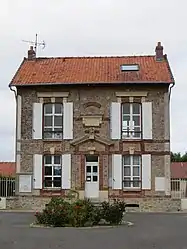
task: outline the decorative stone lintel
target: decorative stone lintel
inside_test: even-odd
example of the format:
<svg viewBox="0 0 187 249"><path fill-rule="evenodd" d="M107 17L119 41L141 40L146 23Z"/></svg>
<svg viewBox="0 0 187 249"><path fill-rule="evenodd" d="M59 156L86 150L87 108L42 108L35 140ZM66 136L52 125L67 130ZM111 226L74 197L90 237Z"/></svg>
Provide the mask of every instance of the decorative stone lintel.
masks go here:
<svg viewBox="0 0 187 249"><path fill-rule="evenodd" d="M89 154L93 155L95 152L91 150L90 152L89 150Z"/></svg>
<svg viewBox="0 0 187 249"><path fill-rule="evenodd" d="M51 97L55 98L56 96L56 98L61 97L66 97L66 99L69 95L69 92L38 92L37 95L38 98L43 98L48 97L53 98Z"/></svg>
<svg viewBox="0 0 187 249"><path fill-rule="evenodd" d="M134 98L133 97L129 97L129 102L132 103L133 103Z"/></svg>
<svg viewBox="0 0 187 249"><path fill-rule="evenodd" d="M55 103L55 98L53 96L51 99L51 103Z"/></svg>
<svg viewBox="0 0 187 249"><path fill-rule="evenodd" d="M113 145L113 141L111 141L108 139L95 135L89 135L91 136L86 135L82 137L74 140L69 143L74 146L85 143L86 142L90 140L94 140L96 142L106 145Z"/></svg>
<svg viewBox="0 0 187 249"><path fill-rule="evenodd" d="M97 149L94 147L88 147L88 150L91 151L95 151Z"/></svg>
<svg viewBox="0 0 187 249"><path fill-rule="evenodd" d="M50 153L53 154L55 154L55 148L53 147L50 148Z"/></svg>
<svg viewBox="0 0 187 249"><path fill-rule="evenodd" d="M94 140L95 138L94 134L90 135L89 138L90 140Z"/></svg>
<svg viewBox="0 0 187 249"><path fill-rule="evenodd" d="M39 100L40 103L43 103L43 98L40 97Z"/></svg>
<svg viewBox="0 0 187 249"><path fill-rule="evenodd" d="M127 91L123 92L116 92L116 96L119 97L146 97L148 93L147 92L139 91L136 92L132 91Z"/></svg>
<svg viewBox="0 0 187 249"><path fill-rule="evenodd" d="M134 153L135 148L133 147L129 147L129 154L131 155L135 154Z"/></svg>
<svg viewBox="0 0 187 249"><path fill-rule="evenodd" d="M102 125L102 116L83 116L82 118L83 124L87 127L99 127L100 125L101 123Z"/></svg>

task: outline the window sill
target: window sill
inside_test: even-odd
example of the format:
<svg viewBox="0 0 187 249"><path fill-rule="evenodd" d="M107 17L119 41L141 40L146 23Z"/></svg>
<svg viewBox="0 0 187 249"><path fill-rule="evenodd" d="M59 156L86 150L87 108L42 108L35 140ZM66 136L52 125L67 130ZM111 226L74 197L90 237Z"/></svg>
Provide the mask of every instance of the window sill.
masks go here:
<svg viewBox="0 0 187 249"><path fill-rule="evenodd" d="M140 188L123 188L123 191L126 192L140 192L143 190Z"/></svg>
<svg viewBox="0 0 187 249"><path fill-rule="evenodd" d="M137 142L144 140L140 138L123 138L120 140L125 141L139 141Z"/></svg>
<svg viewBox="0 0 187 249"><path fill-rule="evenodd" d="M41 190L46 191L61 191L63 189L59 188L44 188Z"/></svg>
<svg viewBox="0 0 187 249"><path fill-rule="evenodd" d="M46 142L63 142L65 140L61 139L44 139L43 137L43 141Z"/></svg>

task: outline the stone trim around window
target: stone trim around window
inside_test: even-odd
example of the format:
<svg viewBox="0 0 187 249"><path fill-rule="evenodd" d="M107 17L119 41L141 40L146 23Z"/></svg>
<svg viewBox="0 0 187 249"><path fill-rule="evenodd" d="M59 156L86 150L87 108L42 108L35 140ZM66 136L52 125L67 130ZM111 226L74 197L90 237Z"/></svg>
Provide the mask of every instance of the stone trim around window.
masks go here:
<svg viewBox="0 0 187 249"><path fill-rule="evenodd" d="M55 98L55 97L57 98L61 97L63 98L67 98L69 96L69 92L38 92L37 95L38 98L47 98L45 97L50 98Z"/></svg>
<svg viewBox="0 0 187 249"><path fill-rule="evenodd" d="M148 92L138 91L137 92L131 91L127 91L123 92L116 92L116 96L119 97L146 97L148 94Z"/></svg>

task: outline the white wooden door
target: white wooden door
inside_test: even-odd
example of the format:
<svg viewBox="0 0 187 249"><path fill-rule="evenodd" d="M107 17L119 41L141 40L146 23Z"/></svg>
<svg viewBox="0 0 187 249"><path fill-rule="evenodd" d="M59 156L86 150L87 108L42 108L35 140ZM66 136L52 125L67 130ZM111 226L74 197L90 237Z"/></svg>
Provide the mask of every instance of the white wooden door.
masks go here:
<svg viewBox="0 0 187 249"><path fill-rule="evenodd" d="M98 198L99 196L99 161L95 162L87 161L85 163L85 197L88 198Z"/></svg>

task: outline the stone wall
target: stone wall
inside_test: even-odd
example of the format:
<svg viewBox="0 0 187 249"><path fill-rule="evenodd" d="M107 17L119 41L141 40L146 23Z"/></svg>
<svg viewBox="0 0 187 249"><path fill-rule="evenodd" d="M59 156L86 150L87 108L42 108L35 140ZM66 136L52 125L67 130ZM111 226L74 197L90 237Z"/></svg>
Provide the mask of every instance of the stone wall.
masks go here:
<svg viewBox="0 0 187 249"><path fill-rule="evenodd" d="M128 204L130 204L134 203L139 204L139 208L127 208L126 211L134 212L175 212L180 210L181 208L181 201L179 198L178 200L169 198L161 198L155 197L153 198L129 198L131 199L126 198L122 199ZM22 196L18 196L20 197L8 198L7 199L7 209L12 209L29 210L38 211L42 210L45 206L50 200L50 198L49 197L45 197L27 196L28 197Z"/></svg>
<svg viewBox="0 0 187 249"><path fill-rule="evenodd" d="M108 181L111 176L111 154L119 153L122 154L129 154L130 147L134 147L134 153L141 154L146 153L152 155L152 190L147 192L142 192L146 196L155 195L154 191L155 187L155 177L165 177L166 173L170 168L170 164L165 167L165 155L170 155L170 144L168 132L169 130L169 121L166 117L168 106L166 106L168 90L168 86L163 85L157 86L137 86L120 86L116 87L102 86L98 87L88 86L73 86L66 87L60 86L38 87L33 89L32 87L18 88L18 94L22 96L21 140L16 141L21 144L20 157L20 165L18 174L33 173L33 154L40 154L49 153L52 147L56 153L61 154L68 153L72 154L72 187L83 190L85 181L84 172L85 168L84 161L84 155L89 153L88 148L95 148L95 152L100 158L100 186L100 190L106 190L108 187ZM74 140L86 135L89 129L85 127L82 121L82 116L91 114L102 115L102 124L96 128L96 135L103 139L104 143L95 140L91 141L86 141L75 146L70 143L73 141L54 141L32 140L32 108L33 102L41 102L37 96L37 92L45 92L43 91L58 92L69 92L68 101L74 102ZM109 129L110 125L110 102L117 101L116 92L146 91L148 93L144 101L152 101L153 105L153 140L149 141L111 141ZM51 98L45 98L43 102L51 101ZM41 195L40 191L38 191L37 195ZM113 143L111 146L109 142ZM33 195L34 191L30 194Z"/></svg>

